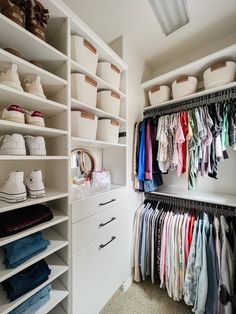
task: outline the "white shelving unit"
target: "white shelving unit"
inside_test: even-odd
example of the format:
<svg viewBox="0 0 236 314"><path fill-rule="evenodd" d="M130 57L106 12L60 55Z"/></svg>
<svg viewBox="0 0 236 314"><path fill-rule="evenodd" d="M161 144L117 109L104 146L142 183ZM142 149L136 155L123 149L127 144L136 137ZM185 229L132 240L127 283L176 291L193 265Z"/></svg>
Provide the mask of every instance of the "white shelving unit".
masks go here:
<svg viewBox="0 0 236 314"><path fill-rule="evenodd" d="M43 112L46 127L42 127L2 120L0 114L0 135L18 133L24 135L41 136L45 137L47 156L16 156L0 155L0 187L7 178L7 174L11 171L22 170L26 176L34 169L42 170L46 193L45 197L36 199L27 198L25 202L10 204L0 200L0 213L13 212L27 206L33 206L37 204L44 204L51 208L53 219L12 235L0 238L0 283L43 259L48 263L51 273L48 280L41 285L12 302L6 299L6 291L0 290L0 314L7 314L48 284L52 285L50 301L41 308L37 313L46 314L55 308L61 308L64 312L68 312L69 280L69 250L68 245L70 240L69 221L69 191L68 182L69 176L70 134L70 66L69 58L70 26L69 15L58 1L53 0L45 1L41 1L49 11L50 15L46 43L40 39L1 14L0 15L0 72L8 70L12 63L16 64L21 83L25 77L39 75L41 80L46 99L0 84L0 112L11 104L19 104L24 110L31 111L37 110ZM4 253L1 247L39 231L43 233L44 238L51 242L46 250L34 256L16 268L12 269L6 269L3 263ZM4 50L6 48L13 48L21 53L22 59ZM42 64L43 69L31 63L32 59Z"/></svg>
<svg viewBox="0 0 236 314"><path fill-rule="evenodd" d="M152 194L159 195L167 195L179 198L185 198L189 200L193 200L228 206L236 207L236 190L234 182L235 180L235 170L236 154L232 149L226 148L230 158L219 163L218 170L218 180L198 176L198 183L196 188L192 191L187 191L187 175L185 174L178 178L175 171L169 171L168 175L163 175L164 185ZM181 102L203 96L219 92L236 87L236 81L231 83L214 88L206 90L203 89L203 74L205 70L215 63L222 61L227 61L231 60L236 62L236 45L232 45L202 58L154 78L142 84L143 88L147 92L156 85L171 85L174 80L184 75L192 75L198 78L199 83L197 92L193 94L177 99L173 99L155 106L150 106L148 99L145 107L143 109L143 113L147 114L154 109L163 107L168 108L171 104L181 105Z"/></svg>

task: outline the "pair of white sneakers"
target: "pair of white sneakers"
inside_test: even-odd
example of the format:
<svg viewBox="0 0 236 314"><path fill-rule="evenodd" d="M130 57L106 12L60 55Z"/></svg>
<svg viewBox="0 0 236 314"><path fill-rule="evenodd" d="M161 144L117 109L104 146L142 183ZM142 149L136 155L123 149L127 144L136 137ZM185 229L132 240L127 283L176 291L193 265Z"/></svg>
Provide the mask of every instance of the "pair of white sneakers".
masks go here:
<svg viewBox="0 0 236 314"><path fill-rule="evenodd" d="M43 88L41 82L41 77L38 75L29 75L24 77L23 82L24 91L28 93L45 99L46 97L44 93ZM17 70L17 65L13 63L11 66L11 68L4 72L0 72L0 83L2 84L18 90L23 91L23 90L19 76Z"/></svg>
<svg viewBox="0 0 236 314"><path fill-rule="evenodd" d="M28 136L24 136L20 134L14 134L10 135L0 136L0 155L23 155L42 156L46 156L46 147L44 138L41 136L37 136L37 137L26 135Z"/></svg>
<svg viewBox="0 0 236 314"><path fill-rule="evenodd" d="M25 201L27 198L27 193L30 198L40 198L45 196L45 189L44 184L42 178L42 170L33 170L28 177L26 177L24 183L24 172L18 171L10 173L6 182L0 189L0 199L9 203L15 203Z"/></svg>
<svg viewBox="0 0 236 314"><path fill-rule="evenodd" d="M12 104L7 107L3 109L1 117L4 120L6 120L19 123L25 123L42 127L45 127L45 123L43 113L39 111L31 111L29 112L25 110L19 105L15 104Z"/></svg>

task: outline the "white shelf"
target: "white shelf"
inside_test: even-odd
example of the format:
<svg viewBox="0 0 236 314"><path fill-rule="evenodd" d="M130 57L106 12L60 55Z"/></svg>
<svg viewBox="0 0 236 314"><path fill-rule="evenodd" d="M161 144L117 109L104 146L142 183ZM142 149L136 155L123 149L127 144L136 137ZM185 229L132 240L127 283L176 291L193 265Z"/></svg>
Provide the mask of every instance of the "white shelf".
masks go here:
<svg viewBox="0 0 236 314"><path fill-rule="evenodd" d="M0 161L7 160L5 161L14 160L23 160L27 161L34 160L68 160L68 156L22 156L4 155L0 155Z"/></svg>
<svg viewBox="0 0 236 314"><path fill-rule="evenodd" d="M32 75L30 74L38 75L41 77L41 81L43 86L43 88L46 94L51 95L55 94L57 92L62 88L67 85L67 81L57 76L26 61L2 49L0 49L0 71L5 71L10 68L11 63L15 63L18 67L17 71L19 75L23 78L27 75Z"/></svg>
<svg viewBox="0 0 236 314"><path fill-rule="evenodd" d="M126 119L120 118L122 117L112 115L96 107L92 107L82 102L72 98L71 101L71 108L74 109L83 111L87 111L98 116L100 118L107 118L112 119L118 121L122 123L122 122L126 122Z"/></svg>
<svg viewBox="0 0 236 314"><path fill-rule="evenodd" d="M47 202L58 199L63 198L68 196L68 193L58 191L54 189L48 188L46 186L46 196L42 198L35 199L29 198L25 201L24 202L16 203L11 204L3 201L0 201L0 213L12 210L19 208L23 208L24 207L33 205Z"/></svg>
<svg viewBox="0 0 236 314"><path fill-rule="evenodd" d="M81 73L86 75L90 77L96 81L97 83L98 91L103 90L111 90L119 94L121 97L122 98L126 96L125 93L124 93L117 89L114 89L110 84L106 82L102 79L96 75L91 73L85 69L76 62L72 60L71 61L71 69L72 73Z"/></svg>
<svg viewBox="0 0 236 314"><path fill-rule="evenodd" d="M2 314L6 314L8 313L25 301L37 292L52 282L68 270L68 267L60 257L55 254L50 256L46 259L46 261L50 269L51 269L51 273L48 280L36 288L15 300L15 301L11 302L6 298L6 294L1 287L0 294L0 313Z"/></svg>
<svg viewBox="0 0 236 314"><path fill-rule="evenodd" d="M0 33L1 43L4 48L15 46L13 47L18 50L27 60L35 60L36 56L42 61L53 61L51 62L57 61L64 62L68 59L64 54L47 43L37 37L25 29L1 14L0 15Z"/></svg>
<svg viewBox="0 0 236 314"><path fill-rule="evenodd" d="M222 86L206 90L201 91L181 98L171 100L154 106L149 106L144 108L143 110L144 112L165 106L167 106L176 103L180 103L180 102L196 98L198 97L207 95L212 93L217 92L230 88L236 87L236 82L233 82Z"/></svg>
<svg viewBox="0 0 236 314"><path fill-rule="evenodd" d="M61 304L59 304L49 312L51 313L49 314L67 314L63 307L62 308ZM36 314L38 314L37 312Z"/></svg>
<svg viewBox="0 0 236 314"><path fill-rule="evenodd" d="M66 131L52 128L42 127L37 126L28 124L18 123L0 119L0 134L4 134L5 135L9 133L11 134L16 133L20 133L24 135L38 135L46 137L55 137L63 135L67 135L69 133Z"/></svg>
<svg viewBox="0 0 236 314"><path fill-rule="evenodd" d="M64 299L68 296L68 292L65 287L58 278L56 280L52 282L52 289L50 293L50 301L48 302L38 310L35 314L46 314L48 313L54 308ZM61 313L59 312L57 312L57 314Z"/></svg>
<svg viewBox="0 0 236 314"><path fill-rule="evenodd" d="M67 106L54 101L48 99L44 99L34 95L32 95L23 91L20 91L2 84L0 84L0 96L1 94L0 104L2 109L6 107L10 104L18 104L22 106L24 110L33 111L35 110L42 111L45 116L49 117L56 114L64 111L68 109L68 107Z"/></svg>
<svg viewBox="0 0 236 314"><path fill-rule="evenodd" d="M102 195L103 195L112 191L118 190L126 188L126 186L124 186L112 184L110 187L104 190L93 193L93 194L83 198L79 198L78 195L78 190L77 192L74 188L71 192L71 204L73 204L83 200L83 201L88 199Z"/></svg>
<svg viewBox="0 0 236 314"><path fill-rule="evenodd" d="M236 207L236 195L225 194L206 192L196 192L185 190L178 189L165 186L167 187L162 187L158 189L158 191L153 192L150 194L157 195L162 195L174 197L179 198L183 198L189 200L193 200L203 202L208 202L213 204Z"/></svg>
<svg viewBox="0 0 236 314"><path fill-rule="evenodd" d="M156 85L171 84L176 79L181 76L186 75L192 75L198 77L199 79L202 78L203 72L213 64L219 61L224 60L231 60L236 61L236 45L234 44L224 49L220 50L205 57L199 59L195 61L173 70L143 83L142 85L145 90L149 90Z"/></svg>
<svg viewBox="0 0 236 314"><path fill-rule="evenodd" d="M17 268L7 269L3 263L5 255L3 251L4 250L0 250L0 282L2 282L7 279L26 268L43 259L59 250L68 245L68 241L67 241L60 235L51 228L48 229L44 231L43 230L43 235L44 239L48 240L51 242L47 249L44 251L33 257L18 267Z"/></svg>
<svg viewBox="0 0 236 314"><path fill-rule="evenodd" d="M53 218L52 220L42 223L36 226L30 228L26 230L13 235L1 238L0 239L0 247L6 244L10 243L19 239L40 231L44 230L60 223L64 222L68 220L68 216L67 216L61 212L57 211L58 210L51 209L52 212L54 217Z"/></svg>
<svg viewBox="0 0 236 314"><path fill-rule="evenodd" d="M76 137L72 137L72 141L79 144L84 147L84 146L88 147L101 148L126 148L127 146L128 145L122 144L118 144L95 140L95 141L84 139Z"/></svg>

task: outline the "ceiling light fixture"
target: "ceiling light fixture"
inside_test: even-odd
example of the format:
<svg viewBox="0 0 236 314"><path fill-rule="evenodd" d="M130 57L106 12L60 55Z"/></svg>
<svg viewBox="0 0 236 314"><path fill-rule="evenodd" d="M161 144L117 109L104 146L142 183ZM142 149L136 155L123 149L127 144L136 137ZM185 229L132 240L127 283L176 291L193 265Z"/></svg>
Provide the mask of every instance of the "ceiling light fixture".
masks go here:
<svg viewBox="0 0 236 314"><path fill-rule="evenodd" d="M174 32L188 23L189 23L189 19L186 7L186 0L149 0L150 3L156 15L162 29L166 35L167 36Z"/></svg>

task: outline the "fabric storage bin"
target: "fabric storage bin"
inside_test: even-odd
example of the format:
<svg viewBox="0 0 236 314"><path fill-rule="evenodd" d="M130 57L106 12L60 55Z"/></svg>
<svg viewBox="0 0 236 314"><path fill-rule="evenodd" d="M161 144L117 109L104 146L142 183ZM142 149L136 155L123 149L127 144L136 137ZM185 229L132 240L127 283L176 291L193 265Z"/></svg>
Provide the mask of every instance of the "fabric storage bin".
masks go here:
<svg viewBox="0 0 236 314"><path fill-rule="evenodd" d="M120 101L121 103L120 95L114 92L110 91L99 91L97 95L97 107L106 112L112 115L119 116L120 110Z"/></svg>
<svg viewBox="0 0 236 314"><path fill-rule="evenodd" d="M120 87L120 83L121 71L114 65L108 62L99 62L97 68L97 75L105 81L109 83L114 89L119 89Z"/></svg>
<svg viewBox="0 0 236 314"><path fill-rule="evenodd" d="M78 137L90 140L96 140L96 134L97 130L98 118L97 116L87 112L79 111L72 111L71 114L72 136Z"/></svg>
<svg viewBox="0 0 236 314"><path fill-rule="evenodd" d="M151 106L157 105L167 101L170 100L170 88L167 86L158 86L160 85L153 87L148 93Z"/></svg>
<svg viewBox="0 0 236 314"><path fill-rule="evenodd" d="M72 35L71 38L71 58L75 61L79 63L80 65L93 74L96 74L97 65L98 61L98 53L96 48L88 41L82 37L76 35Z"/></svg>
<svg viewBox="0 0 236 314"><path fill-rule="evenodd" d="M236 66L235 62L229 61L225 62L220 62L213 65L205 71L203 76L204 78L204 83L205 89L208 89L220 86L234 81L235 78Z"/></svg>
<svg viewBox="0 0 236 314"><path fill-rule="evenodd" d="M172 86L172 90L173 96L174 99L179 98L195 93L197 89L197 78L196 78L192 76L183 76L173 82Z"/></svg>
<svg viewBox="0 0 236 314"><path fill-rule="evenodd" d="M119 133L119 123L113 120L109 119L102 119L98 121L97 132L97 140L103 141L107 142L118 143Z"/></svg>
<svg viewBox="0 0 236 314"><path fill-rule="evenodd" d="M71 74L71 79L72 97L92 107L96 107L97 93L97 82L89 77L83 74L73 73L75 74Z"/></svg>

